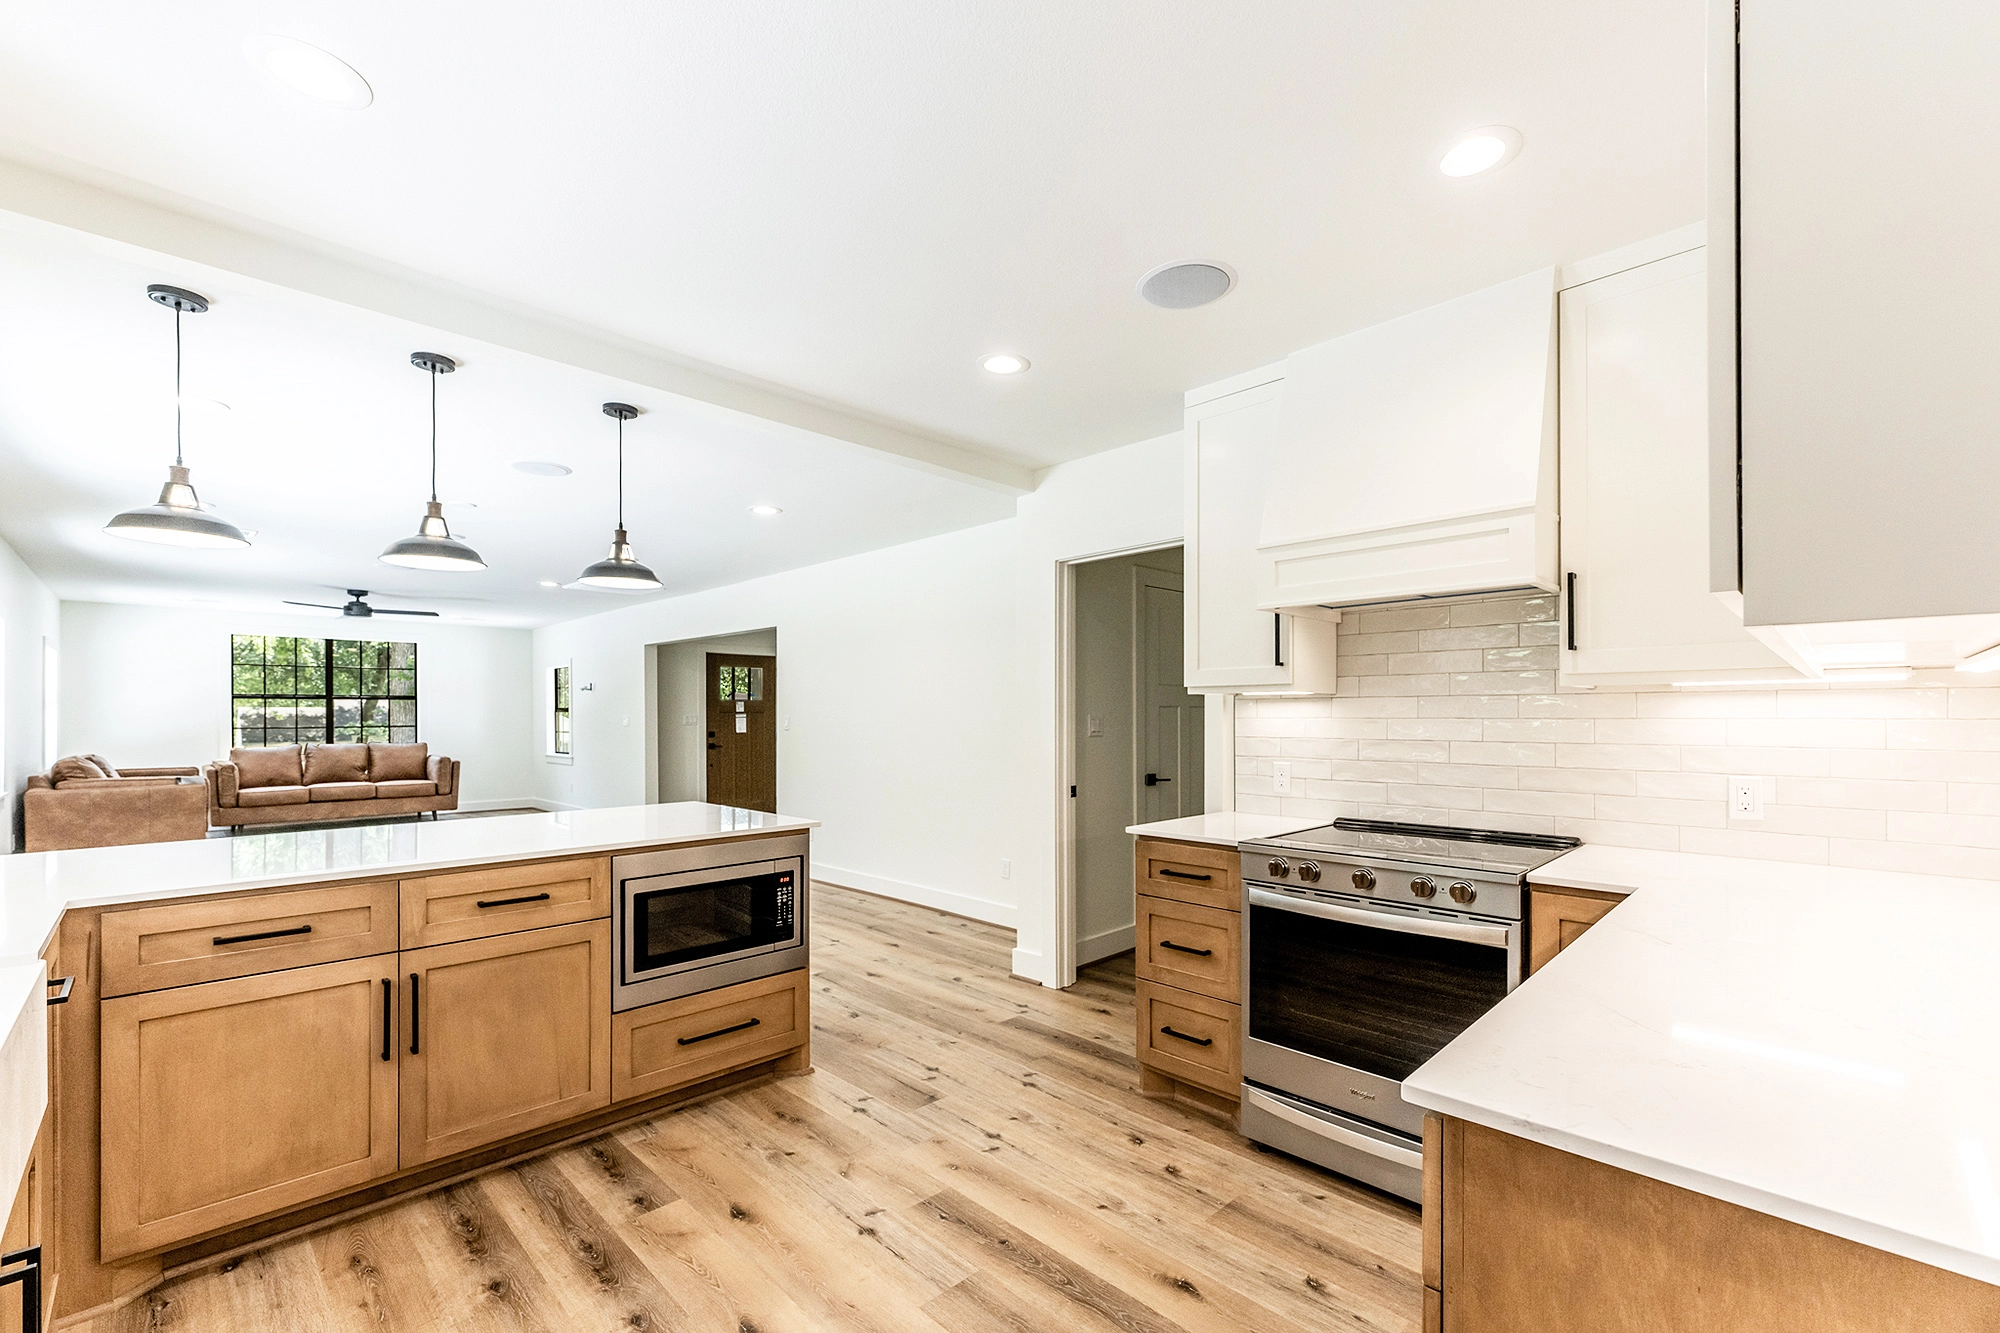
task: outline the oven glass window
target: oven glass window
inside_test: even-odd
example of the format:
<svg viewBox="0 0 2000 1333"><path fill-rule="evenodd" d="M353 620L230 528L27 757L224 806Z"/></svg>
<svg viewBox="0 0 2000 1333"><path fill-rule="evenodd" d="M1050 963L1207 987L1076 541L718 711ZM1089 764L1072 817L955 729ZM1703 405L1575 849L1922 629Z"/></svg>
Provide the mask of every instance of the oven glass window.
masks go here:
<svg viewBox="0 0 2000 1333"><path fill-rule="evenodd" d="M631 972L635 975L791 942L795 932L793 870L784 869L738 876L718 871L722 878L647 890L644 879L631 883L629 934L632 949Z"/></svg>
<svg viewBox="0 0 2000 1333"><path fill-rule="evenodd" d="M1506 995L1507 951L1500 948L1337 922L1272 908L1252 906L1248 1036L1401 1082Z"/></svg>

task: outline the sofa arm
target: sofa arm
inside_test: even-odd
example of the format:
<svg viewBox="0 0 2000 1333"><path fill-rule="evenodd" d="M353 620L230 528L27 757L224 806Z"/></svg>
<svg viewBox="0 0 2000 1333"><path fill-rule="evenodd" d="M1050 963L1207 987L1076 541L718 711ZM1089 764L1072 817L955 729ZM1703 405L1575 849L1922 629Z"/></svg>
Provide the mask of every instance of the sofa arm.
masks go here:
<svg viewBox="0 0 2000 1333"><path fill-rule="evenodd" d="M200 784L182 784L169 779L118 780L104 779L24 793L22 804L26 851L38 851L205 838L209 822L207 796Z"/></svg>
<svg viewBox="0 0 2000 1333"><path fill-rule="evenodd" d="M211 808L220 809L238 807L239 771L234 762L218 761L208 765L205 772Z"/></svg>
<svg viewBox="0 0 2000 1333"><path fill-rule="evenodd" d="M93 791L177 785L175 779L167 777L144 777L122 776L117 778L85 778L65 779L55 784L58 791Z"/></svg>
<svg viewBox="0 0 2000 1333"><path fill-rule="evenodd" d="M196 766L177 766L173 767L126 768L118 770L121 777L199 777L202 771Z"/></svg>
<svg viewBox="0 0 2000 1333"><path fill-rule="evenodd" d="M436 784L439 797L454 794L459 766L456 761L442 755L434 755L429 758L427 769L427 778Z"/></svg>

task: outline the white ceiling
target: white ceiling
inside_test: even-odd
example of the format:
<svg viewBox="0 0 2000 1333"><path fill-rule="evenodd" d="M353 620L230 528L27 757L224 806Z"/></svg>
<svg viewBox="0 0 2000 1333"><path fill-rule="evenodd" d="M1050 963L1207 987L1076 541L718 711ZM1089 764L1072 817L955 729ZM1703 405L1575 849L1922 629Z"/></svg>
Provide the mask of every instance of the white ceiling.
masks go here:
<svg viewBox="0 0 2000 1333"><path fill-rule="evenodd" d="M620 605L630 595L539 586L544 579L566 583L607 551L615 516L615 425L599 408L605 400L631 401L645 412L626 426L626 518L637 552L667 583L661 596L711 587L1005 517L1014 511L1012 497L799 431L708 408L663 392L248 280L121 258L81 236L0 228L0 533L65 600L183 601L278 609L282 599L340 603L339 588L370 588L378 605L440 610L454 619L499 625L537 625ZM188 462L203 500L256 537L250 551L193 551L139 544L100 531L113 512L154 501L173 453L172 315L143 296L154 281L191 287L212 299L209 313L184 317ZM413 350L443 351L462 366L439 382L440 494L452 526L486 558L488 570L469 574L404 571L377 562L382 547L414 531L428 494L429 378L407 361ZM510 466L516 460L557 460L575 471L560 480L525 476ZM747 512L761 502L785 509L773 519Z"/></svg>
<svg viewBox="0 0 2000 1333"><path fill-rule="evenodd" d="M286 229L629 340L731 369L1035 465L1067 459L1174 429L1182 390L1278 359L1293 349L1541 266L1584 258L1701 217L1703 4L1673 3L1122 0L849 0L826 6L750 0L539 5L510 0L284 6L248 1L14 0L0 29L0 152L176 192L188 209ZM264 461L313 498L348 507L294 466L293 441L370 472L367 491L396 490L383 444L403 418L370 415L422 385L388 353L395 336L337 349L332 325L315 325L279 369L323 366L319 425L267 418ZM373 83L375 105L357 113L319 107L269 83L240 53L244 37L269 30L304 38L348 60ZM1139 303L1133 283L1158 262L1218 258L1241 271L1240 289L1211 308L1169 313ZM1453 135L1494 122L1522 130L1525 150L1492 176L1449 181L1435 165ZM568 431L571 409L524 396L560 373L525 368L487 380L540 431ZM976 358L1002 348L1030 356L1034 369L1013 381L983 375ZM128 470L91 469L101 502L130 503ZM93 324L87 335L131 366L123 334ZM57 436L12 437L44 453L85 429L71 419ZM218 488L228 467L197 471L235 514L248 502ZM471 412L482 370L472 364L457 390ZM658 527L639 524L642 554L663 555ZM464 482L504 504L499 477ZM494 511L482 511L471 530L497 534Z"/></svg>

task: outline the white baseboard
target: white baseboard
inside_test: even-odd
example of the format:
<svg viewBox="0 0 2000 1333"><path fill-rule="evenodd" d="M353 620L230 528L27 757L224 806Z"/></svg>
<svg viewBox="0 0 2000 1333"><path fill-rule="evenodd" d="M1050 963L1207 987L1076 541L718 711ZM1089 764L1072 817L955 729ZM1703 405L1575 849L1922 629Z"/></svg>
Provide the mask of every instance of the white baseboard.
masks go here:
<svg viewBox="0 0 2000 1333"><path fill-rule="evenodd" d="M924 906L1007 928L1015 928L1018 914L1013 906L973 897L948 890L891 879L815 861L812 866L812 878L833 885L852 888L871 894Z"/></svg>
<svg viewBox="0 0 2000 1333"><path fill-rule="evenodd" d="M1078 937L1076 947L1076 963L1081 967L1107 957L1133 949L1135 945L1135 924L1130 924L1092 935Z"/></svg>
<svg viewBox="0 0 2000 1333"><path fill-rule="evenodd" d="M1013 976L1045 986L1053 986L1053 981L1044 974L1044 955L1039 951L1017 948L1011 952L1010 972Z"/></svg>

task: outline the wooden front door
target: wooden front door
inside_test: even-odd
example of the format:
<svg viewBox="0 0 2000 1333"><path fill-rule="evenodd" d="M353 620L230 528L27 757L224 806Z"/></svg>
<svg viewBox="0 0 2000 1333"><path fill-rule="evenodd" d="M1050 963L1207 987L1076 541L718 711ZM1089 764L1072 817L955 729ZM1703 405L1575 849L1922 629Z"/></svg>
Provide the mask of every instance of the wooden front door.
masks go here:
<svg viewBox="0 0 2000 1333"><path fill-rule="evenodd" d="M706 659L707 739L706 799L711 803L776 813L776 658L772 656L709 653Z"/></svg>

